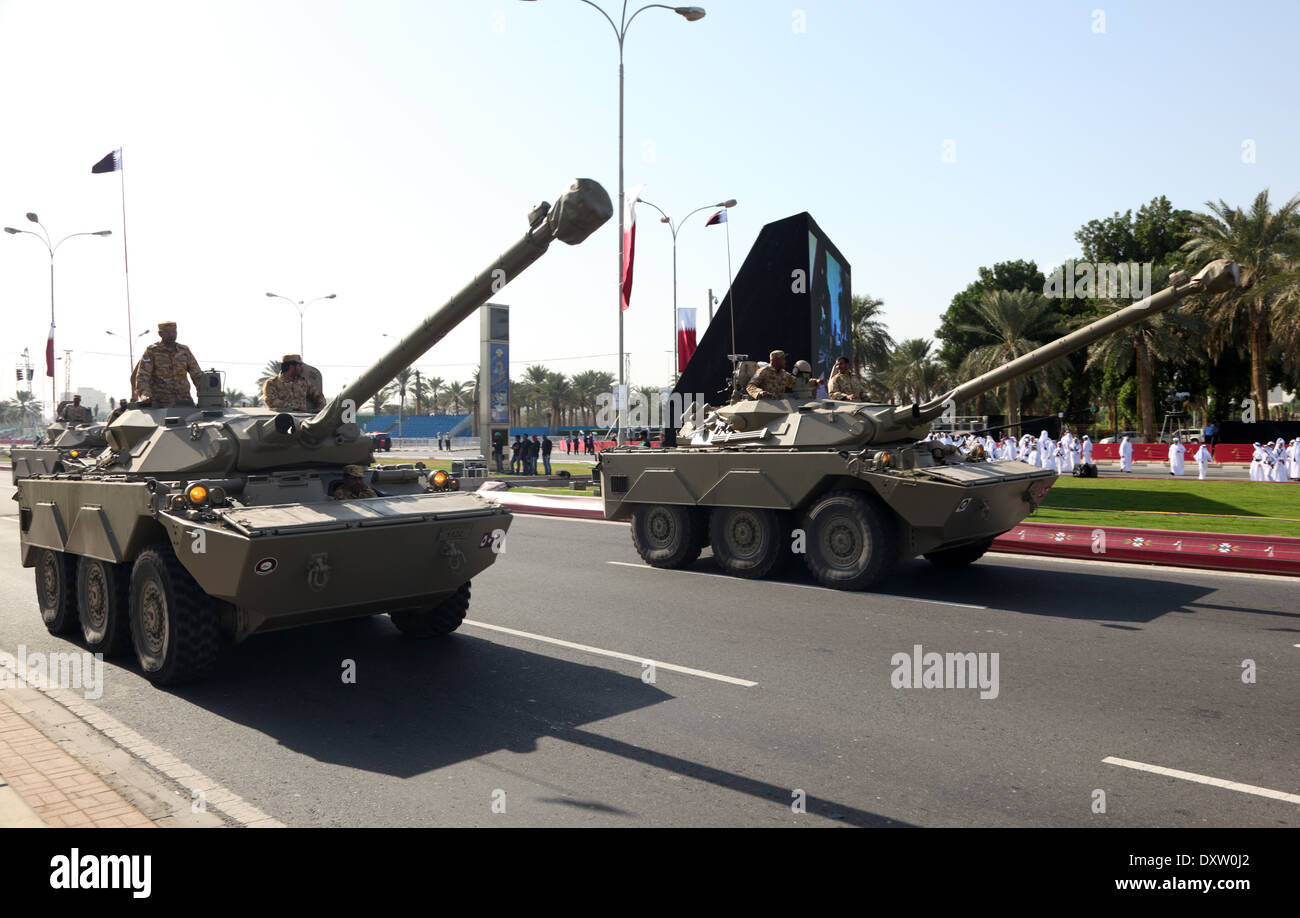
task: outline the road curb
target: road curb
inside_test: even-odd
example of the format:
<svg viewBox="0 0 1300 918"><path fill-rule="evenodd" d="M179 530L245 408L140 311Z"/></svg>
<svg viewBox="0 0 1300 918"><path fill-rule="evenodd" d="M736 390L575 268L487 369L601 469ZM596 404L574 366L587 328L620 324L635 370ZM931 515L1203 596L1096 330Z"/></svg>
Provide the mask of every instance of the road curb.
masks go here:
<svg viewBox="0 0 1300 918"><path fill-rule="evenodd" d="M1300 576L1300 538L1245 536L1229 534L1037 523L1022 523L993 541L992 552L1053 556L1101 562L1139 563L1165 566ZM605 520L601 498L576 496L556 497L503 490L477 492L517 513L595 520Z"/></svg>

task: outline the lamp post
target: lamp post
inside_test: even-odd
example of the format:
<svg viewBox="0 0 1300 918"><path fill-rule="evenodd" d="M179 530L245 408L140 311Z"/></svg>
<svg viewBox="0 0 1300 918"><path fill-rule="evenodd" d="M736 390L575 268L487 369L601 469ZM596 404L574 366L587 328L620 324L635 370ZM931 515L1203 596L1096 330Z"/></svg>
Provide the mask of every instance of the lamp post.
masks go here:
<svg viewBox="0 0 1300 918"><path fill-rule="evenodd" d="M308 301L296 300L272 292L268 292L264 295L271 298L280 298L292 304L299 313L300 321L300 348L299 355L302 356L304 350L303 343L303 319L306 308L315 302L322 300L335 298L337 294L331 294L318 297Z"/></svg>
<svg viewBox="0 0 1300 918"><path fill-rule="evenodd" d="M692 22L702 19L707 14L703 8L665 5L656 3L648 4L637 9L629 16L627 12L627 0L623 1L619 25L601 8L590 0L579 0L598 11L607 21L615 33L619 48L618 139L618 235L619 243L618 288L619 386L621 395L626 379L624 353L624 328L622 302L622 283L625 254L624 245L624 163L623 159L624 121L624 67L623 60L624 40L633 20L644 10L657 8L669 10ZM621 445L623 436L621 422L625 406L621 406L618 412L616 442Z"/></svg>
<svg viewBox="0 0 1300 918"><path fill-rule="evenodd" d="M700 206L686 215L676 225L662 209L645 199L641 199L641 203L651 207L661 214L660 222L668 224L672 233L673 243L673 360L670 378L675 381L678 375L677 326L677 264L676 251L678 230L684 226L687 219L700 211L716 208L728 209L737 205L736 199L729 199L723 202Z"/></svg>
<svg viewBox="0 0 1300 918"><path fill-rule="evenodd" d="M133 339L128 336L121 335L110 330L105 330L106 335L122 338L127 338L129 347L128 361L130 366L129 374L134 371L133 351L131 347L133 341L151 334L151 330L146 330L137 335ZM130 385L134 386L134 380L130 378Z"/></svg>
<svg viewBox="0 0 1300 918"><path fill-rule="evenodd" d="M35 224L40 228L41 232L37 233L33 231L6 226L3 231L9 234L26 234L31 235L40 240L45 246L49 254L50 266L50 287L51 331L54 327L54 257L57 250L68 239L80 236L93 236L106 237L112 234L110 230L74 233L64 237L56 243L51 243L48 231L39 220L37 213L29 212L25 215L27 220ZM57 408L56 384L52 378L52 411Z"/></svg>

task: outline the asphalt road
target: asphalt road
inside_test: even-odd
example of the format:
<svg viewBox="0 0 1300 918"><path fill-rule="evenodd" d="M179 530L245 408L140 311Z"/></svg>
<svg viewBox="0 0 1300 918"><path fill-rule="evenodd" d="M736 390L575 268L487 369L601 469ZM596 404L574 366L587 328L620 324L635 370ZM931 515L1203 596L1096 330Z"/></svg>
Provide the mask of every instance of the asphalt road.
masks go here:
<svg viewBox="0 0 1300 918"><path fill-rule="evenodd" d="M130 660L108 664L100 708L276 818L296 826L561 825L1282 826L1300 823L1300 798L1281 800L1104 762L1111 757L1296 795L1300 746L1300 606L1294 579L995 556L959 574L939 576L925 561L910 562L876 594L822 590L800 575L762 583L718 576L708 553L687 573L641 566L623 524L518 516L499 562L475 581L469 622L452 637L423 643L405 639L382 617L266 635L232 649L211 681L174 691L153 689ZM0 649L71 649L45 632L36 609L31 571L19 567L11 488L0 488ZM998 654L997 690L893 687L894 654L912 654L915 644L929 651ZM344 660L356 661L357 684L340 679ZM1258 681L1242 683L1244 660L1254 660ZM1106 813L1093 813L1098 790L1104 792ZM807 813L791 810L802 790Z"/></svg>

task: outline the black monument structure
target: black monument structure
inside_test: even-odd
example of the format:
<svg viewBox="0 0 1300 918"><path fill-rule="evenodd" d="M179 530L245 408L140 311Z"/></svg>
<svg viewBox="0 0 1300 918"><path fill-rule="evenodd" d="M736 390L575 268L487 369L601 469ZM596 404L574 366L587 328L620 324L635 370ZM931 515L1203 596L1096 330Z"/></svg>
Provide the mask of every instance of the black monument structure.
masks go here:
<svg viewBox="0 0 1300 918"><path fill-rule="evenodd" d="M747 354L750 360L767 361L770 351L780 349L788 353L787 369L792 371L795 360L807 359L816 377L827 377L838 354L852 357L850 264L806 211L765 225L734 278L733 284L697 345L674 390L684 401L701 392L710 404L725 403L724 389L729 391L732 366L728 354ZM676 428L676 416L665 427ZM732 336L733 313L735 341Z"/></svg>

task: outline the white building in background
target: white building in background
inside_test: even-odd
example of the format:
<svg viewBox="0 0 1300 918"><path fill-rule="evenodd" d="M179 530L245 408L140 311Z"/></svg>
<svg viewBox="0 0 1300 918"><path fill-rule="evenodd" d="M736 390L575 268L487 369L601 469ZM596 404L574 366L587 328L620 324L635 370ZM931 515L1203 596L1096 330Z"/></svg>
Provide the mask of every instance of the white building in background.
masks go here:
<svg viewBox="0 0 1300 918"><path fill-rule="evenodd" d="M80 395L82 405L92 411L96 418L104 418L112 411L113 405L106 393L96 389L87 387L79 387L75 394Z"/></svg>

